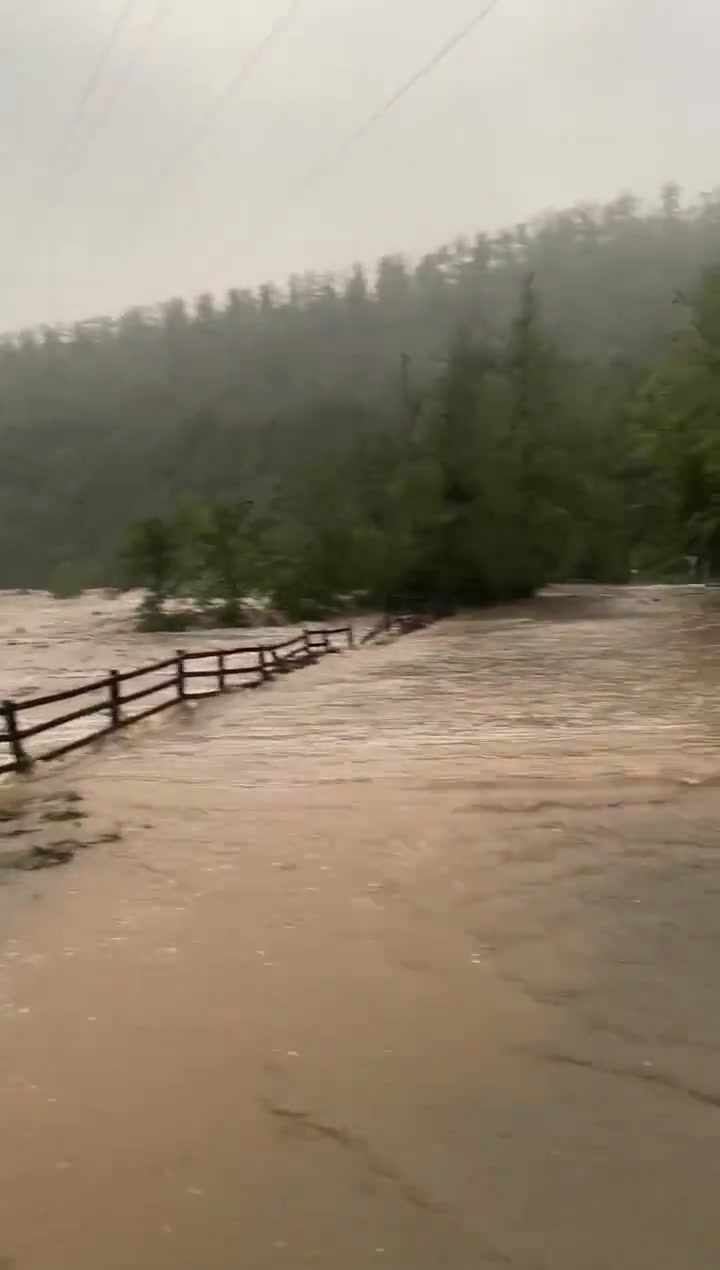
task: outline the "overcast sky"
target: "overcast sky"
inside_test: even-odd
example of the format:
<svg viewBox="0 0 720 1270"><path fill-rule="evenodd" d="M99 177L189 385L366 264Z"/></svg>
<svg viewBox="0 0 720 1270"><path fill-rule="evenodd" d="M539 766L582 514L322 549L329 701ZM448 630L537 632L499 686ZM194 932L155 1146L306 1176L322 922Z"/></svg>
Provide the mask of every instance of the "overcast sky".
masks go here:
<svg viewBox="0 0 720 1270"><path fill-rule="evenodd" d="M422 253L459 234L527 220L548 207L608 198L627 188L650 197L664 180L677 179L691 195L720 185L720 0L502 0L491 16L362 141L325 174L307 177L481 7L480 0L298 0L290 21L236 92L214 107L255 47L288 9L292 0L134 0L104 63L98 60L124 7L120 0L0 0L0 158L2 162L0 329L120 311L134 304L286 278L291 271L342 269L357 259L369 262L386 252ZM81 111L77 109L94 71L101 72Z"/></svg>

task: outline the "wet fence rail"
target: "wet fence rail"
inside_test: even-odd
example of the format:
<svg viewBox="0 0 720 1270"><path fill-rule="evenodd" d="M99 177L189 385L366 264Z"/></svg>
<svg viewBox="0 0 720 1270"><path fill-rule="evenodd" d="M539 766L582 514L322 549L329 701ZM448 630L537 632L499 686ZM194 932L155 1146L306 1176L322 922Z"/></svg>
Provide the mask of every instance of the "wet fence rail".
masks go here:
<svg viewBox="0 0 720 1270"><path fill-rule="evenodd" d="M179 650L171 657L128 672L111 671L103 678L43 696L4 701L0 707L0 775L29 772L36 764L59 759L143 720L147 720L179 704L211 698L238 688L256 688L276 677L318 662L321 657L356 645L355 631L351 624L306 630L277 642L200 651ZM366 630L359 641L363 645L383 636L402 635L420 629L447 613L404 596ZM68 710L62 710L69 703L78 703Z"/></svg>
<svg viewBox="0 0 720 1270"><path fill-rule="evenodd" d="M256 688L278 676L314 663L326 655L354 645L354 633L351 624L305 631L278 642L194 652L179 650L174 656L128 672L110 671L106 677L48 695L4 701L0 709L0 774L29 771L35 764L56 760L143 720L147 720L179 704L213 697L237 688Z"/></svg>

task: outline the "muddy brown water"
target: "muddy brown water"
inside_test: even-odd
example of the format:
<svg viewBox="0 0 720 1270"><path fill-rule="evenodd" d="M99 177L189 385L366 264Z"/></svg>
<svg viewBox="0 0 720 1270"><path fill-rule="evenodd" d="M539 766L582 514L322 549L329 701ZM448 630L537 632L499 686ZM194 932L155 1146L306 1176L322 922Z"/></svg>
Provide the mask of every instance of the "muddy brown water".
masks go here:
<svg viewBox="0 0 720 1270"><path fill-rule="evenodd" d="M720 602L712 592L653 589L578 591L546 595L528 606L445 622L405 639L334 658L264 690L171 715L31 782L31 797L73 788L89 820L123 835L60 869L16 878L0 890L0 1262L4 1270L264 1270L271 1267L569 1270L698 1270L720 1265ZM0 620L28 632L3 652L2 685L44 691L52 679L142 660L124 615L26 598L1 601Z"/></svg>
<svg viewBox="0 0 720 1270"><path fill-rule="evenodd" d="M133 629L138 597L132 593L113 598L106 593L92 592L78 599L58 601L43 593L20 595L0 592L0 700L11 698L19 703L105 682L111 670L131 671L164 663L182 648L188 651L253 648L299 633L300 627L254 627L249 629L140 634ZM96 733L109 723L106 710L40 734L29 743L29 752L36 759L56 748ZM126 719L176 697L175 685L164 687L173 677L173 669L165 667L125 686L123 692L156 689L153 696L123 707ZM108 703L107 685L69 702L56 702L21 712L20 721L22 727L45 723L79 709ZM217 687L214 660L191 667L195 672L207 670L207 675L190 685L196 692L210 692ZM255 667L257 657L237 655L228 662L228 670ZM6 756L0 748L0 766ZM249 682L236 677L232 683Z"/></svg>

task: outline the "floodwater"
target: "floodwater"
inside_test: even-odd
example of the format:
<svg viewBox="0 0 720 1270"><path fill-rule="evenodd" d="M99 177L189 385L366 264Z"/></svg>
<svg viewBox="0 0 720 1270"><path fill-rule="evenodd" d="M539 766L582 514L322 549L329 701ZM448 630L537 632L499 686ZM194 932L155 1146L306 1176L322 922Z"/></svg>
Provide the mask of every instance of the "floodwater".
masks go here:
<svg viewBox="0 0 720 1270"><path fill-rule="evenodd" d="M252 629L141 634L132 629L139 596L130 592L114 598L103 592L91 592L79 599L58 601L44 593L17 594L0 592L0 700L24 701L105 682L111 670L129 671L169 660L181 645L186 651L249 647L284 639L300 631L298 627ZM29 751L33 758L41 758L43 753L101 731L109 722L107 711L74 720L33 739ZM42 724L79 709L108 703L107 684L68 703L55 702L21 715L22 726ZM176 686L163 687L173 676L173 669L166 666L129 685L125 691L158 689L151 696L124 708L126 718L176 697ZM197 692L211 692L217 685L209 662L208 676L195 682ZM254 667L256 658L237 656L227 668ZM0 750L0 767L8 755Z"/></svg>
<svg viewBox="0 0 720 1270"><path fill-rule="evenodd" d="M0 892L0 1265L5 1270L263 1270L271 1268L517 1270L715 1270L720 1262L720 860L720 598L710 591L659 589L558 592L521 607L445 622L406 638L333 658L258 692L205 703L131 732L29 783L28 796L73 788L89 822L119 835L60 869L16 878ZM56 677L144 659L118 615L93 616L78 603L54 608L28 597L2 602L26 642L3 650L3 692L47 690Z"/></svg>

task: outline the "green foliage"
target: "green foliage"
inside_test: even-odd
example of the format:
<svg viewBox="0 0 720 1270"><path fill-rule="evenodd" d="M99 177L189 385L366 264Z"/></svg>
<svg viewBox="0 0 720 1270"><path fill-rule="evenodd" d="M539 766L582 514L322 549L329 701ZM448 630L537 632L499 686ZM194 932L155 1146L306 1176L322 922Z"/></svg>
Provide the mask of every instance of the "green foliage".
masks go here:
<svg viewBox="0 0 720 1270"><path fill-rule="evenodd" d="M180 557L185 561L183 586L216 622L238 622L244 600L254 588L290 618L317 619L345 604L392 605L397 596L413 596L413 603L444 607L525 596L567 567L583 506L573 460L581 458L574 442L576 401L564 363L541 331L532 277L522 284L520 312L504 344L481 345L463 331L453 343L442 374L402 428L324 434L322 447L307 446L278 490L261 530L249 504L220 502L185 504L167 529L167 540L181 543ZM584 529L585 559L601 566L588 488L584 490L590 513ZM609 500L614 474L609 466L604 475ZM622 568L622 543L616 543L618 569ZM357 278L357 303L364 303ZM152 577L145 578L152 597Z"/></svg>
<svg viewBox="0 0 720 1270"><path fill-rule="evenodd" d="M564 495L569 476L560 450L566 411L560 393L560 365L553 350L544 340L536 318L531 278L524 283L522 312L511 331L506 347L477 347L464 333L457 339L424 416L411 463L395 483L401 494L394 518L402 545L395 587L434 602L473 604L527 595L553 574L560 556L567 516Z"/></svg>
<svg viewBox="0 0 720 1270"><path fill-rule="evenodd" d="M142 521L132 527L123 556L127 583L131 586L142 586L145 590L142 606L142 629L163 629L166 619L164 608L166 601L177 592L180 581L180 538L175 526L156 516Z"/></svg>
<svg viewBox="0 0 720 1270"><path fill-rule="evenodd" d="M633 417L639 452L645 464L642 511L647 524L652 523L651 541L656 559L676 556L680 552L701 558L715 575L720 567L720 268L709 269L698 287L686 298L687 320L674 341L668 354L648 377L637 398Z"/></svg>
<svg viewBox="0 0 720 1270"><path fill-rule="evenodd" d="M662 362L650 373L636 399L633 417L638 451L645 464L642 511L651 528L649 535L655 564L665 556L669 566L676 555L696 556L715 575L720 568L720 268L710 269L685 302L687 319Z"/></svg>
<svg viewBox="0 0 720 1270"><path fill-rule="evenodd" d="M185 596L210 620L238 621L248 590L274 595L287 611L312 616L359 592L376 603L404 589L450 593L471 600L525 593L545 577L625 578L629 571L695 553L720 564L717 505L720 458L712 424L717 408L717 285L710 280L694 292L703 271L720 259L720 194L685 206L676 187L667 186L656 207L644 210L628 195L602 207L581 205L495 235L457 240L412 265L401 257L384 257L373 274L356 265L346 278L310 274L292 278L285 289L230 290L224 302L203 295L192 308L180 299L63 329L26 332L0 340L0 587L51 586L63 594L78 585L122 585L130 574L146 581L147 623L190 620L176 611ZM677 289L687 289L695 318L685 324ZM119 565L129 525L145 525Z"/></svg>
<svg viewBox="0 0 720 1270"><path fill-rule="evenodd" d="M181 631L200 622L220 626L238 626L243 619L242 600L249 598L259 578L260 536L249 503L213 502L207 503L195 499L181 501L171 516L149 518L131 527L122 555L127 585L141 587L143 591L138 620L140 629ZM166 603L176 600L178 604L169 610Z"/></svg>
<svg viewBox="0 0 720 1270"><path fill-rule="evenodd" d="M218 619L220 625L235 626L239 624L242 598L250 594L257 579L256 556L249 526L251 510L250 503L218 502L203 508L195 524L191 545L195 554L195 567L192 573L206 598L220 600Z"/></svg>
<svg viewBox="0 0 720 1270"><path fill-rule="evenodd" d="M55 599L69 599L78 597L86 590L89 583L88 571L79 564L71 561L63 561L53 569L48 582L48 589Z"/></svg>

